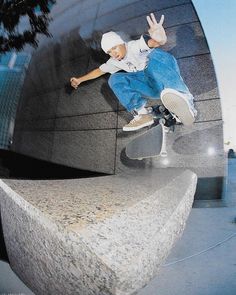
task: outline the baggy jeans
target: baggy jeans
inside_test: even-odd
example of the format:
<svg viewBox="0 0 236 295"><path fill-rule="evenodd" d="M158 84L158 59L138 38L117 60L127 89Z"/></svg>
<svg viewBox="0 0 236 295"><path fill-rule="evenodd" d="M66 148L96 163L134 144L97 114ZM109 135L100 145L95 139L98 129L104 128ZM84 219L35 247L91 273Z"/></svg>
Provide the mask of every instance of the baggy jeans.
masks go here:
<svg viewBox="0 0 236 295"><path fill-rule="evenodd" d="M176 60L173 55L158 48L153 50L148 57L149 60L147 66L144 70L135 72L125 72L115 73L111 75L108 81L109 85L117 97L120 103L130 112L139 109L147 103L147 97L153 99L159 99L161 93L164 88L170 88L188 94L192 97L180 74L180 71Z"/></svg>

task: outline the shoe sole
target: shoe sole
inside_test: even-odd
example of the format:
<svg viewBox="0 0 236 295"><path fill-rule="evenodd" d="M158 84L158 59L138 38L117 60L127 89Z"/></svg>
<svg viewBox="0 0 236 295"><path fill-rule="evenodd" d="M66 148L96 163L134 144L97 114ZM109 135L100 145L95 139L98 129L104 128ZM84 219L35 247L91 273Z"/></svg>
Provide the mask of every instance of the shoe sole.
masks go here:
<svg viewBox="0 0 236 295"><path fill-rule="evenodd" d="M190 111L188 103L186 102L184 98L180 96L177 92L169 92L164 90L162 94L161 95L161 100L164 105L167 109L178 117L183 124L187 126L191 126L194 122L195 118L192 112Z"/></svg>
<svg viewBox="0 0 236 295"><path fill-rule="evenodd" d="M123 131L135 131L141 129L145 127L152 126L150 125L154 124L154 120L153 120L151 121L150 121L139 126L135 127L123 127Z"/></svg>

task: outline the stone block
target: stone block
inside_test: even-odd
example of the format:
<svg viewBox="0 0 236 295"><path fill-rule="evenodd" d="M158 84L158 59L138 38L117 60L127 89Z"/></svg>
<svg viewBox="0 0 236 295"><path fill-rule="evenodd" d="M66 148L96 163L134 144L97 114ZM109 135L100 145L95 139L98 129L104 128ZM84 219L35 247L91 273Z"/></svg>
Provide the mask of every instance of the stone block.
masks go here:
<svg viewBox="0 0 236 295"><path fill-rule="evenodd" d="M70 131L75 130L89 130L110 129L115 129L117 126L117 114L113 112L106 112L108 113L103 113L84 115L68 117L65 117L57 118L55 122L55 130L58 131L66 130Z"/></svg>
<svg viewBox="0 0 236 295"><path fill-rule="evenodd" d="M33 62L34 60L34 58L32 58L32 63L30 65L27 71L22 91L22 95L25 96L38 96L45 92L46 92L46 90L42 84L41 82L42 78L42 72L38 69L36 64ZM52 79L47 83L50 83L56 85L57 81L55 79L53 82L54 77L49 77Z"/></svg>
<svg viewBox="0 0 236 295"><path fill-rule="evenodd" d="M218 98L214 99L211 99L202 101L202 100L198 101L197 99L195 102L195 108L196 108L198 112L195 123L196 122L213 121L218 121L222 120L221 104L221 100ZM121 128L132 119L132 115L124 110L124 108L120 105L120 110L118 117L118 128ZM158 100L148 99L147 102L147 106L151 106L159 104L161 104L161 102L158 98Z"/></svg>
<svg viewBox="0 0 236 295"><path fill-rule="evenodd" d="M35 62L30 68L27 73L26 79L30 79L31 80L32 88L32 90L29 84L27 88L27 92L31 95L41 95L47 93L45 92L50 92L57 89L61 86L59 82L58 76L59 72L59 68L55 68L54 65L49 63L46 68L42 67L42 70Z"/></svg>
<svg viewBox="0 0 236 295"><path fill-rule="evenodd" d="M53 73L56 75L61 89L64 85L64 88L67 84L69 86L71 77L78 77L83 75L87 73L87 71L89 60L89 56L87 55L88 56L85 55L78 59L70 62L68 62L62 65L58 68L56 68L57 72Z"/></svg>
<svg viewBox="0 0 236 295"><path fill-rule="evenodd" d="M29 69L28 67L28 71L31 70L31 67L35 68L37 70L42 70L45 68L51 68L51 67L55 68L56 64L56 58L54 55L54 44L55 40L54 39L50 39L49 44L43 47L39 47L33 54L31 59L31 63Z"/></svg>
<svg viewBox="0 0 236 295"><path fill-rule="evenodd" d="M197 21L197 17L192 5L193 4L188 4L184 5L176 6L162 10L157 9L153 3L153 8L151 11L150 7L148 12L140 14L136 17L134 17L123 22L111 26L111 29L115 31L122 31L133 37L137 37L143 34L143 33L147 33L148 28L148 24L146 19L146 15L150 12L154 12L158 20L163 13L165 16L164 26L166 30L168 38L168 44L170 40L170 34L177 31L179 26L186 24L193 25ZM186 42L183 43L186 45ZM191 32L186 32L189 33Z"/></svg>
<svg viewBox="0 0 236 295"><path fill-rule="evenodd" d="M146 14L156 11L161 11L168 8L174 7L175 5L189 3L189 1L179 0L181 1L174 1L170 0L164 1L147 0L143 1L138 1L129 5L113 10L112 7L112 3L110 4L111 10L113 12L110 12L98 18L97 19L95 25L95 30L101 31L100 30L104 31L116 25L118 25L124 22L125 22L131 18L133 18L137 17L141 15L146 16Z"/></svg>
<svg viewBox="0 0 236 295"><path fill-rule="evenodd" d="M218 121L222 120L221 104L221 100L219 99L209 99L211 100L198 101L197 100L195 104L197 111L198 109L198 114L196 120L196 122L213 121Z"/></svg>
<svg viewBox="0 0 236 295"><path fill-rule="evenodd" d="M185 82L194 96L196 100L204 100L212 98L219 98L219 94L218 90L216 77L214 68L212 60L210 54L206 54L202 55L195 56L178 59L178 63L180 67L181 74Z"/></svg>
<svg viewBox="0 0 236 295"><path fill-rule="evenodd" d="M18 276L37 294L60 294L106 295L133 294L149 282L157 272L176 240L180 237L191 209L196 185L196 175L189 171L181 171L177 169L173 175L173 171L161 171L154 173L144 173L133 175L102 177L91 179L52 181L7 181L8 185L0 181L1 209L3 232L11 266Z"/></svg>
<svg viewBox="0 0 236 295"><path fill-rule="evenodd" d="M121 10L122 8L126 8L126 6L132 7L137 0L122 0L118 1L112 0L104 0L100 3L99 10L97 16L97 18L99 18L104 15L106 15L110 13L112 13L116 10L120 9Z"/></svg>
<svg viewBox="0 0 236 295"><path fill-rule="evenodd" d="M56 114L56 111L59 98L59 91L55 90L55 91L45 93L38 96L36 94L32 96L25 92L21 99L22 101L18 110L17 116L17 120L34 120L47 119L51 119L55 118Z"/></svg>
<svg viewBox="0 0 236 295"><path fill-rule="evenodd" d="M104 0L95 0L97 1L91 0L85 0L87 1L79 0L74 0L66 1L62 0L62 1L56 3L53 7L51 11L53 18L57 18L58 17L66 11L75 9L76 6L80 11L83 10L84 10L92 6L94 6L95 3L98 4Z"/></svg>
<svg viewBox="0 0 236 295"><path fill-rule="evenodd" d="M86 7L86 1L83 1L83 4L78 3L78 5L75 5L67 9L65 13L58 14L54 19L54 20L50 25L50 30L52 34L52 35L61 36L67 33L76 28L79 28L82 24L87 23L87 24L92 23L94 23L94 21L96 17L99 5L99 3L94 2L94 5L91 5Z"/></svg>
<svg viewBox="0 0 236 295"><path fill-rule="evenodd" d="M82 114L98 113L99 112L115 111L117 108L117 100L110 88L105 77L102 77L95 80L83 83L77 90L73 90L72 87L65 88L60 90L60 97L58 106L57 111L57 116L68 116Z"/></svg>
<svg viewBox="0 0 236 295"><path fill-rule="evenodd" d="M16 132L14 133L13 144L11 148L12 150L22 154L30 156L34 158L42 159L43 160L50 161L53 143L53 140L54 136L53 132L43 131L19 131L21 132Z"/></svg>
<svg viewBox="0 0 236 295"><path fill-rule="evenodd" d="M17 121L17 125L15 129L17 131L32 131L30 132L36 131L34 132L43 131L53 131L55 127L55 119L43 119L25 120L24 119L20 121Z"/></svg>
<svg viewBox="0 0 236 295"><path fill-rule="evenodd" d="M79 169L112 174L114 173L115 154L116 142L116 130L98 130L76 131L66 131L54 132L54 142L51 161L57 163L65 165L70 167L74 167Z"/></svg>
<svg viewBox="0 0 236 295"><path fill-rule="evenodd" d="M173 140L172 148L174 152L185 156L189 155L196 156L203 156L211 158L218 154L222 155L223 148L222 131L223 126L221 121L216 122L209 122L195 123L192 130L187 128L183 126L176 126L176 131L173 135L174 139Z"/></svg>
<svg viewBox="0 0 236 295"><path fill-rule="evenodd" d="M179 58L197 55L209 53L208 45L207 44L200 24L195 22L196 23L185 24L170 28L166 30L168 38L167 43L163 48L164 50L168 51L172 54L177 58Z"/></svg>
<svg viewBox="0 0 236 295"><path fill-rule="evenodd" d="M61 37L60 42L56 43L54 46L54 55L58 60L57 65L61 65L68 61L73 60L79 59L84 56L90 55L90 53L89 49L86 45L85 41L83 40L79 34L79 30L75 29Z"/></svg>

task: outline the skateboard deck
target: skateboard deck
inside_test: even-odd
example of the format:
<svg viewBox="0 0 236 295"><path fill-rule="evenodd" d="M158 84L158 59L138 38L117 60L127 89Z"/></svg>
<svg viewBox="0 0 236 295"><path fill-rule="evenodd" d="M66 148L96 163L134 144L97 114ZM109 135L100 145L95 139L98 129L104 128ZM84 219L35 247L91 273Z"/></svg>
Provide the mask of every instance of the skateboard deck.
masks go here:
<svg viewBox="0 0 236 295"><path fill-rule="evenodd" d="M126 155L131 159L137 159L142 160L143 158L147 158L159 156L165 156L167 155L166 151L165 142L165 133L166 133L165 129L166 127L162 124L160 124L153 127L146 131L142 134L138 136L129 143L126 147Z"/></svg>

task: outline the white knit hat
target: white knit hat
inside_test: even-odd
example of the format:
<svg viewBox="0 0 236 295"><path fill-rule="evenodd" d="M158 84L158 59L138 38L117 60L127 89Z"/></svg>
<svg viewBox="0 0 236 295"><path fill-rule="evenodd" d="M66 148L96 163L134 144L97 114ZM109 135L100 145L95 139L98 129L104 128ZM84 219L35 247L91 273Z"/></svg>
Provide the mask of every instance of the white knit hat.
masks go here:
<svg viewBox="0 0 236 295"><path fill-rule="evenodd" d="M112 31L105 33L102 35L101 46L104 52L107 53L112 47L125 43L123 39L116 33Z"/></svg>

